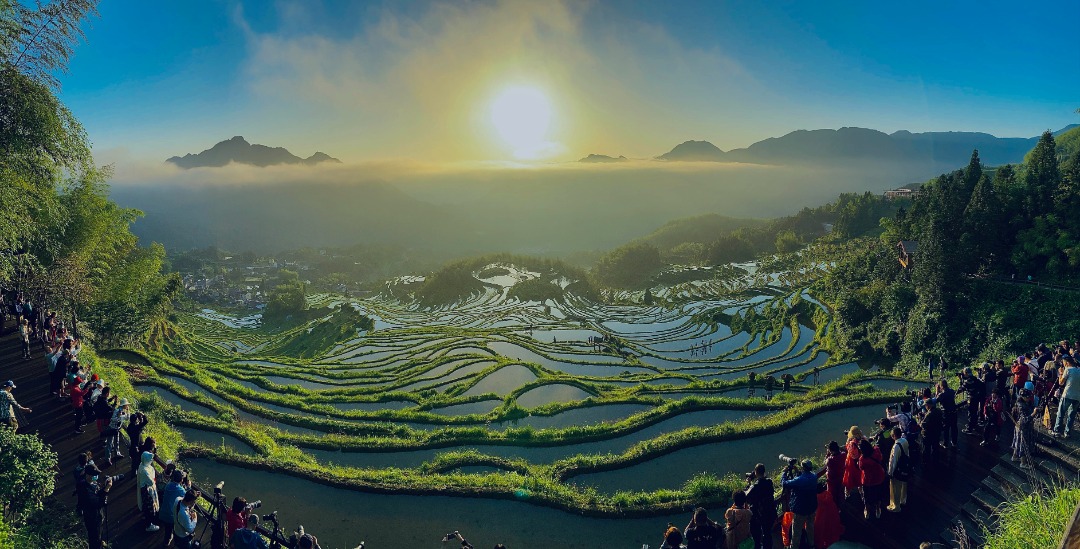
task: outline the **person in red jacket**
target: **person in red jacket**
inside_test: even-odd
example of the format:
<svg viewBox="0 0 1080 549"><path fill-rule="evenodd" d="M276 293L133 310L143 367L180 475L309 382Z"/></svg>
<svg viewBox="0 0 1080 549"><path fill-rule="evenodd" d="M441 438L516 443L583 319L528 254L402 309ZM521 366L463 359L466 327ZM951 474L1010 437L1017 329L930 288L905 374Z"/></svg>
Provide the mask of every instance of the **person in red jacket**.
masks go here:
<svg viewBox="0 0 1080 549"><path fill-rule="evenodd" d="M1029 374L1029 370L1026 363L1026 357L1020 355L1014 361L1011 369L1013 376L1013 394L1015 396L1028 380Z"/></svg>
<svg viewBox="0 0 1080 549"><path fill-rule="evenodd" d="M864 439L859 443L860 449L860 456L858 460L858 466L861 472L865 504L864 517L869 519L872 514L875 518L880 518L886 491L885 486L886 476L881 453L869 440Z"/></svg>
<svg viewBox="0 0 1080 549"><path fill-rule="evenodd" d="M88 392L84 385L77 382L70 386L70 395L74 416L74 434L80 434L84 432L81 426L85 423L84 404L85 398Z"/></svg>
<svg viewBox="0 0 1080 549"><path fill-rule="evenodd" d="M234 532L238 530L246 527L247 518L252 510L261 506L261 501L256 501L249 504L245 498L239 496L233 499L231 508L226 511L226 539L231 539Z"/></svg>
<svg viewBox="0 0 1080 549"><path fill-rule="evenodd" d="M845 464L847 456L846 452L842 449L836 441L830 441L826 448L827 451L825 473L828 490L837 507L842 504L844 497L844 478Z"/></svg>

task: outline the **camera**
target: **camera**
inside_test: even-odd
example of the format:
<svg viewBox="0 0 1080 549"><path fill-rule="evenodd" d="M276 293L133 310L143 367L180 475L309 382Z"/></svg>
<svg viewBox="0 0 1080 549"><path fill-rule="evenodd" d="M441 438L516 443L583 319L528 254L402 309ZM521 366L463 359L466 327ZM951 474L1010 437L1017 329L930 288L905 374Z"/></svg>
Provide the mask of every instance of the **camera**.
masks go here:
<svg viewBox="0 0 1080 549"><path fill-rule="evenodd" d="M450 533L448 533L443 537L442 542L448 542L456 539L458 534L459 534L459 531L454 531Z"/></svg>
<svg viewBox="0 0 1080 549"><path fill-rule="evenodd" d="M781 454L777 457L782 461L786 461L789 468L793 468L797 465L798 461L796 458L789 457L784 454Z"/></svg>
<svg viewBox="0 0 1080 549"><path fill-rule="evenodd" d="M251 502L246 505L246 510L249 511L260 508L262 506L262 502L261 500L257 500L252 502Z"/></svg>
<svg viewBox="0 0 1080 549"><path fill-rule="evenodd" d="M114 476L108 476L104 478L104 482L109 483L113 483L121 481L125 478L125 474L119 474Z"/></svg>
<svg viewBox="0 0 1080 549"><path fill-rule="evenodd" d="M261 516L261 520L266 521L270 521L276 524L278 521L277 517L278 511L276 510L271 513Z"/></svg>
<svg viewBox="0 0 1080 549"><path fill-rule="evenodd" d="M223 486L225 481L221 481L215 485L214 488L214 492L215 496L220 496L222 493Z"/></svg>

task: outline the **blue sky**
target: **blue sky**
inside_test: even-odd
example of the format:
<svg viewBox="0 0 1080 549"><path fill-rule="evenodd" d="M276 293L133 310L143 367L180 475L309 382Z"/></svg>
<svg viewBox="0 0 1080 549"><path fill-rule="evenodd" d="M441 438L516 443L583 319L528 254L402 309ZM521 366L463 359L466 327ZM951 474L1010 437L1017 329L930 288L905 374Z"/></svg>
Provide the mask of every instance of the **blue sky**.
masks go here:
<svg viewBox="0 0 1080 549"><path fill-rule="evenodd" d="M707 139L726 150L798 129L862 126L888 131L984 131L1001 136L1030 136L1080 121L1080 42L1073 27L1080 18L1080 2L1066 1L1029 5L980 2L891 4L839 2L472 2L468 3L227 1L159 2L104 0L63 81L62 97L85 124L99 154L151 159L198 150L239 133L253 141L285 146L304 156L321 149L345 159L424 158L449 161L498 159L506 155L484 126L485 107L502 86L525 84L545 91L553 104L552 140L566 159L592 152L652 156L686 139Z"/></svg>

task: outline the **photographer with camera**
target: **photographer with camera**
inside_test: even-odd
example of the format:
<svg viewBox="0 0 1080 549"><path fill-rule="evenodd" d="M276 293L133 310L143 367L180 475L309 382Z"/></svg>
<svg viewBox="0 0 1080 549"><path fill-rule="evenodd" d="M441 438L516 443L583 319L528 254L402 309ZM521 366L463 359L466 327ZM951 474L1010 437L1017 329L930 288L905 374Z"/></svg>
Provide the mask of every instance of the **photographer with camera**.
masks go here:
<svg viewBox="0 0 1080 549"><path fill-rule="evenodd" d="M250 503L243 497L238 496L233 499L232 506L226 513L226 536L229 540L237 530L244 528L247 523L252 510L257 509L261 506L262 502L258 500Z"/></svg>
<svg viewBox="0 0 1080 549"><path fill-rule="evenodd" d="M775 500L775 488L773 482L766 474L765 464L757 463L753 472L747 474L746 502L751 512L750 533L754 540L755 549L772 549L772 527L776 520L777 516Z"/></svg>
<svg viewBox="0 0 1080 549"><path fill-rule="evenodd" d="M88 465L83 469L84 477L83 484L78 488L79 496L77 507L82 513L87 534L88 549L99 549L103 548L102 530L104 522L107 503L107 496L115 481L122 479L122 475L117 477L101 476L101 472L96 465Z"/></svg>
<svg viewBox="0 0 1080 549"><path fill-rule="evenodd" d="M230 534L229 538L231 549L269 549L269 544L257 530L259 522L259 518L257 514L248 514L246 520L244 527L236 530Z"/></svg>
<svg viewBox="0 0 1080 549"><path fill-rule="evenodd" d="M942 447L953 449L957 448L958 436L958 408L956 402L956 391L950 388L947 380L943 379L938 383L936 400L942 406L943 416L943 434ZM971 392L975 386L981 392L982 382L970 376L971 368L966 368L958 376L961 391L969 391L969 400L976 399L974 406L976 410L981 398ZM973 407L969 405L969 415ZM978 417L976 411L972 417ZM966 374L968 382L964 380ZM965 433L969 432L965 428Z"/></svg>
<svg viewBox="0 0 1080 549"><path fill-rule="evenodd" d="M172 513L174 517L173 524L174 546L183 549L192 549L194 540L194 534L197 527L198 517L195 509L195 505L200 494L197 490L188 490L184 496L173 505Z"/></svg>
<svg viewBox="0 0 1080 549"><path fill-rule="evenodd" d="M814 547L814 524L818 503L817 497L818 489L817 476L813 470L813 463L809 460L805 460L802 464L802 474L792 479L784 479L781 484L791 492L789 508L794 515L792 526L791 548L799 548L804 530L810 547Z"/></svg>

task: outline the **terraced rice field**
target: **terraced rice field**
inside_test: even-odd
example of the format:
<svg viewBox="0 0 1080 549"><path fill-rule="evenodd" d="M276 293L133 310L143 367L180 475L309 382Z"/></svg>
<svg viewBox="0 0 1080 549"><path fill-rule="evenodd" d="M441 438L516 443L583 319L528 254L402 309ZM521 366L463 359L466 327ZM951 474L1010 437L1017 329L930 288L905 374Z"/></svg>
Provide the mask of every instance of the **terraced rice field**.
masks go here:
<svg viewBox="0 0 1080 549"><path fill-rule="evenodd" d="M407 495L410 502L443 502L446 495L515 500L513 509L558 517L553 523L599 520L606 539L618 532L619 546L636 547L653 541L665 521L694 501L721 502L735 475L759 461L769 462L779 450L817 457L826 441L840 436L836 425L873 421L888 397L871 386L896 393L906 382L870 379L856 364L838 364L818 348L818 334L827 329L828 312L804 291L766 287L731 298L694 298L665 306L599 304L571 296L559 302L523 302L507 298L507 289L525 273L490 281L488 290L456 304L431 309L387 296L358 300L316 295L310 306L327 308L325 316L285 332L270 332L258 327L258 317L235 318L208 310L182 316L181 326L191 343L187 361L163 354L147 356L142 405L172 422L188 441L183 456L235 487L259 493L267 469L290 472L300 489L318 498L335 484L365 493L351 498L368 503ZM329 307L351 308L375 321L373 330L354 330L314 351L305 341L343 316ZM320 537L334 547L357 543L341 509L321 506ZM794 374L795 386L766 401L760 377ZM597 547L595 539L568 525L560 547ZM500 541L527 547L529 527L521 524L518 533L505 532ZM747 331L732 329L724 319L770 318ZM637 532L636 516L656 516L648 532ZM422 530L433 538L456 525ZM456 499L481 511L491 504ZM750 399L749 372L760 376ZM410 546L430 546L418 536ZM777 277L754 275L773 285ZM814 368L823 387L814 388Z"/></svg>

